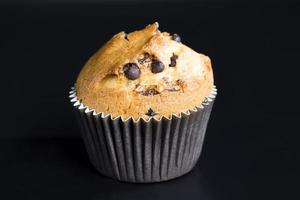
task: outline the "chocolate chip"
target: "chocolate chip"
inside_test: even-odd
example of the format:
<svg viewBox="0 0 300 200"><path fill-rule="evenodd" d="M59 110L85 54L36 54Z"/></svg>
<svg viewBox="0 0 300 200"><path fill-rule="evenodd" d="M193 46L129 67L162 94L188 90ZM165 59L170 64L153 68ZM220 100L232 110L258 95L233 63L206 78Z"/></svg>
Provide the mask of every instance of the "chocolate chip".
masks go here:
<svg viewBox="0 0 300 200"><path fill-rule="evenodd" d="M148 113L144 113L149 116L154 116L158 113L155 113L150 107L148 111L146 112Z"/></svg>
<svg viewBox="0 0 300 200"><path fill-rule="evenodd" d="M173 53L173 55L170 59L171 63L170 62L169 67L175 67L176 65L176 61L178 58L178 56Z"/></svg>
<svg viewBox="0 0 300 200"><path fill-rule="evenodd" d="M124 38L128 41L129 41L128 36L126 33L125 34Z"/></svg>
<svg viewBox="0 0 300 200"><path fill-rule="evenodd" d="M151 72L154 73L159 73L163 71L164 69L164 65L161 61L157 60L153 60L151 64Z"/></svg>
<svg viewBox="0 0 300 200"><path fill-rule="evenodd" d="M153 88L150 88L144 91L138 92L136 93L140 94L144 96L155 95L160 94L160 92Z"/></svg>
<svg viewBox="0 0 300 200"><path fill-rule="evenodd" d="M124 65L123 70L124 73L127 78L131 80L134 80L140 77L140 74L141 72L137 64L133 63L126 63L128 64Z"/></svg>
<svg viewBox="0 0 300 200"><path fill-rule="evenodd" d="M175 42L181 43L181 39L179 35L175 33L176 34L174 34L171 36L172 40L177 41Z"/></svg>

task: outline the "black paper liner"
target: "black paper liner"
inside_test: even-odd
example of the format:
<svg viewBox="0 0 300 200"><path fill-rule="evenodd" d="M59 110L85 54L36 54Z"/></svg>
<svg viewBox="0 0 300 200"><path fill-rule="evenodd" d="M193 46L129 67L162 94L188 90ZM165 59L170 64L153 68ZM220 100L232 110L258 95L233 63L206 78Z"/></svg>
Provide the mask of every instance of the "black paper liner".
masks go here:
<svg viewBox="0 0 300 200"><path fill-rule="evenodd" d="M72 88L69 96L74 108L78 121L80 125L83 139L91 162L96 169L103 175L122 181L139 183L156 182L169 180L180 176L189 172L195 165L200 156L207 125L216 94L215 86L211 94L200 106L182 113L179 116L173 115L169 118L162 117L160 120L153 118L146 120L142 118L136 121L131 118L125 120L120 117L114 118L110 115L106 115L103 113L97 113L81 103L76 96L75 88Z"/></svg>

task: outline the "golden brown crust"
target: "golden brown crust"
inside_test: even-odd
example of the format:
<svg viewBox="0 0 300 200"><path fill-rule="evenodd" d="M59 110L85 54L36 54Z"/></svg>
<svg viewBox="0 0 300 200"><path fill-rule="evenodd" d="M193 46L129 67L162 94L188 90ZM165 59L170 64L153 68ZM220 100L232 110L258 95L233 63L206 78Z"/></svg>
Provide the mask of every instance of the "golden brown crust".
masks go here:
<svg viewBox="0 0 300 200"><path fill-rule="evenodd" d="M144 117L150 107L158 116L167 116L191 109L200 104L211 92L213 85L213 73L210 60L207 56L197 53L188 47L171 39L171 36L167 33L158 31L158 24L155 23L142 30L133 32L127 35L123 32L118 33L87 61L79 75L76 85L77 95L82 101L82 103L99 112L110 114L115 117L120 116L125 118L132 117L136 119L140 117ZM135 80L130 80L124 75L123 68L126 63L136 63L140 69L141 73L139 78ZM160 73L152 73L150 68L151 63L154 59L159 60L164 63L165 69ZM175 67L170 67L171 59L173 55L177 56Z"/></svg>

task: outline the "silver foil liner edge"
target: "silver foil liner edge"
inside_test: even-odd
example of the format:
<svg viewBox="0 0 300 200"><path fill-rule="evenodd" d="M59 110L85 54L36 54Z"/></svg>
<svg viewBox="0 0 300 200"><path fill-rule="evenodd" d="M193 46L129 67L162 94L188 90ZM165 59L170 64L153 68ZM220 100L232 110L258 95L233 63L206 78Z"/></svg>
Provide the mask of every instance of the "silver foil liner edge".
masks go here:
<svg viewBox="0 0 300 200"><path fill-rule="evenodd" d="M81 103L76 96L75 88L73 86L69 96L70 100L73 105L78 121L80 125L83 139L92 165L103 175L122 181L139 183L156 182L164 181L178 177L189 172L195 165L201 153L207 125L211 111L217 92L216 88L214 87L209 97L199 106L186 112L181 113L179 116L173 115L169 118L162 117L159 121L153 118L146 120L142 118L136 121L131 118L125 120L120 117L116 118L101 113L97 113Z"/></svg>

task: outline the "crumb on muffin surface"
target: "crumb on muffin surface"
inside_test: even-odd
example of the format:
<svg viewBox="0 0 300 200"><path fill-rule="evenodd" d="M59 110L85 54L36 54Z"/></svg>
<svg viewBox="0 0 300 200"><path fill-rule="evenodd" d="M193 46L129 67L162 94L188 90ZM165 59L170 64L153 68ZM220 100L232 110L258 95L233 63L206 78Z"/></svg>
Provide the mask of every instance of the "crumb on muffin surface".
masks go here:
<svg viewBox="0 0 300 200"><path fill-rule="evenodd" d="M120 32L114 36L105 44L86 62L77 79L76 84L76 89L77 95L84 105L99 112L110 114L114 117L122 116L124 118L132 117L135 119L149 116L153 117L168 116L182 112L200 105L205 98L210 95L213 85L213 73L209 57L198 53L181 43L180 37L176 34L171 35L166 32L160 32L158 29L158 23L154 23L141 30L130 33Z"/></svg>

